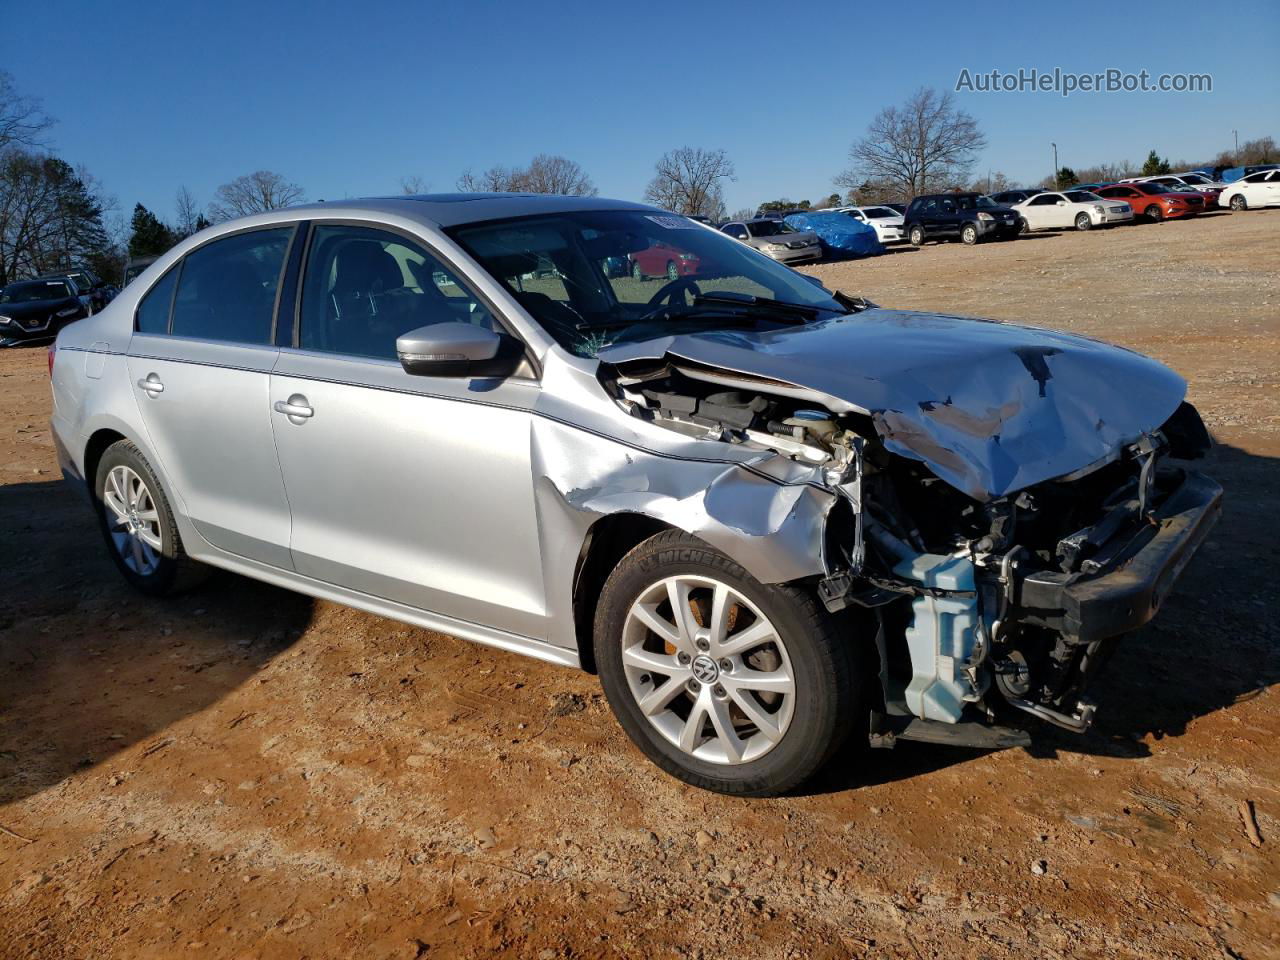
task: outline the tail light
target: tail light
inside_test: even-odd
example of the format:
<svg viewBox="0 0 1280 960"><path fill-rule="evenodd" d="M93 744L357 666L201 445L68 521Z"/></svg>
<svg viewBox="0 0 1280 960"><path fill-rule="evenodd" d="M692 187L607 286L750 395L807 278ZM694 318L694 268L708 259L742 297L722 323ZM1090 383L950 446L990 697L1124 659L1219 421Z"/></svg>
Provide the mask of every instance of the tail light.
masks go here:
<svg viewBox="0 0 1280 960"><path fill-rule="evenodd" d="M56 341L49 345L47 353L48 363L48 370L50 378L52 377L57 348Z"/></svg>

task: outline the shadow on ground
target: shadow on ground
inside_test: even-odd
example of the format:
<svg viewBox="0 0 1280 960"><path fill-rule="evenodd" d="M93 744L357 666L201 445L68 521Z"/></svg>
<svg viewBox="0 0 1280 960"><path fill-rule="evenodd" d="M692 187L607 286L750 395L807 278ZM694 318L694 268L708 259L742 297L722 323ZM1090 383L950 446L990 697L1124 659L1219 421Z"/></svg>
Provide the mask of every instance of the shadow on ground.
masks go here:
<svg viewBox="0 0 1280 960"><path fill-rule="evenodd" d="M310 598L235 576L218 574L190 595L167 600L144 597L127 586L110 561L87 502L63 481L0 486L0 528L5 531L7 562L6 588L0 600L0 803L21 799L135 744L148 742L170 725L219 701L285 648L307 627L313 611Z"/></svg>

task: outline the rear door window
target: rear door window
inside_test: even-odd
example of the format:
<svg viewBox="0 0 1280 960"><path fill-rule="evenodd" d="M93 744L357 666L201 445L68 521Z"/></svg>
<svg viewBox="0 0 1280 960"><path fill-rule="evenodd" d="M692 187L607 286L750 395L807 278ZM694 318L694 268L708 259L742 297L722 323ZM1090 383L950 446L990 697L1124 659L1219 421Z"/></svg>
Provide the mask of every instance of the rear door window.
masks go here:
<svg viewBox="0 0 1280 960"><path fill-rule="evenodd" d="M188 254L183 263L173 310L172 335L248 344L270 344L276 295L289 242L295 228L291 226L235 234L216 240Z"/></svg>
<svg viewBox="0 0 1280 960"><path fill-rule="evenodd" d="M172 267L143 297L139 303L135 316L135 327L137 332L147 334L168 334L169 323L174 291L181 264Z"/></svg>

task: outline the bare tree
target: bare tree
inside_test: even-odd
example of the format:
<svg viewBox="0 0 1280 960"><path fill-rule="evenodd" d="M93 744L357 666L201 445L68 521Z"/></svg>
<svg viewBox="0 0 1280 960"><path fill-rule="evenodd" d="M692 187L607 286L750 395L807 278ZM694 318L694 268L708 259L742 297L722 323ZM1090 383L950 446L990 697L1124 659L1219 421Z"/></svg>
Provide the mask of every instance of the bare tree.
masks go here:
<svg viewBox="0 0 1280 960"><path fill-rule="evenodd" d="M42 146L45 141L42 135L53 125L54 120L44 113L39 100L19 94L12 76L7 71L0 71L0 150L12 145L29 146Z"/></svg>
<svg viewBox="0 0 1280 960"><path fill-rule="evenodd" d="M518 192L522 190L522 171L501 166L494 166L476 176L468 169L458 179L456 185L460 192Z"/></svg>
<svg viewBox="0 0 1280 960"><path fill-rule="evenodd" d="M463 192L519 192L587 196L594 196L597 191L589 176L577 162L559 155L538 154L525 168L511 168L499 165L492 167L478 175L467 169L457 180L457 189Z"/></svg>
<svg viewBox="0 0 1280 960"><path fill-rule="evenodd" d="M651 203L678 213L706 216L715 219L721 219L725 211L723 183L736 179L733 164L723 149L709 150L685 146L669 152L659 159L655 166L655 175L646 188L645 199Z"/></svg>
<svg viewBox="0 0 1280 960"><path fill-rule="evenodd" d="M895 184L906 198L920 193L950 188L966 181L978 154L987 144L973 117L955 106L953 94L922 87L900 107L890 106L880 111L872 121L865 136L852 145L849 152L850 168L836 178L837 185L856 189L867 181Z"/></svg>
<svg viewBox="0 0 1280 960"><path fill-rule="evenodd" d="M401 192L405 195L416 195L425 194L430 191L430 183L420 176L416 175L413 175L400 178L400 184Z"/></svg>
<svg viewBox="0 0 1280 960"><path fill-rule="evenodd" d="M86 262L108 250L110 240L104 222L104 213L115 201L101 196L99 183L83 168L77 169L53 155L12 147L0 155L0 282Z"/></svg>
<svg viewBox="0 0 1280 960"><path fill-rule="evenodd" d="M178 189L175 200L176 218L176 230L181 237L189 236L201 229L202 213L194 197L184 184Z"/></svg>
<svg viewBox="0 0 1280 960"><path fill-rule="evenodd" d="M269 171L261 170L238 178L217 188L214 199L209 206L210 219L216 222L286 207L302 200L304 196L303 188L288 181L282 175Z"/></svg>
<svg viewBox="0 0 1280 960"><path fill-rule="evenodd" d="M521 177L523 190L528 192L572 196L594 196L598 192L591 179L577 162L558 155L539 154L535 156Z"/></svg>

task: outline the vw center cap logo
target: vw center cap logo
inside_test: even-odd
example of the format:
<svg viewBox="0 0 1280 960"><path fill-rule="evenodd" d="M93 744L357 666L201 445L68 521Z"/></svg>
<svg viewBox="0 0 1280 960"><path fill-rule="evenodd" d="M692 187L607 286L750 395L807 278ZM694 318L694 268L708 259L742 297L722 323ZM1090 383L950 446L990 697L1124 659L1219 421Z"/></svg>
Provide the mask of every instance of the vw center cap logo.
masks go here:
<svg viewBox="0 0 1280 960"><path fill-rule="evenodd" d="M691 668L694 677L703 684L713 684L719 679L719 669L715 661L710 657L704 654L700 654L692 661Z"/></svg>

